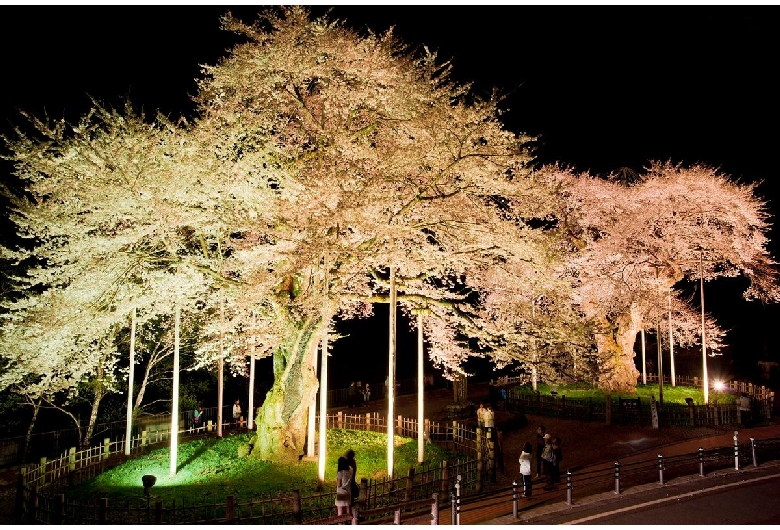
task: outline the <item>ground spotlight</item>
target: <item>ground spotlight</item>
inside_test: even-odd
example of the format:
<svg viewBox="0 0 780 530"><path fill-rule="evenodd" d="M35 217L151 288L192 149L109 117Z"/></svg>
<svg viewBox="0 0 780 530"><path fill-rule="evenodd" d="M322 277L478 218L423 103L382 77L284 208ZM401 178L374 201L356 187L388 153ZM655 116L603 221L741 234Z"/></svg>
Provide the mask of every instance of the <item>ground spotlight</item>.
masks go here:
<svg viewBox="0 0 780 530"><path fill-rule="evenodd" d="M144 489L144 495L148 497L150 496L150 492L151 488L155 485L156 481L156 476L152 475L144 475L142 478Z"/></svg>
<svg viewBox="0 0 780 530"><path fill-rule="evenodd" d="M725 386L724 382L720 381L715 381L713 386L716 391L720 391L724 390Z"/></svg>

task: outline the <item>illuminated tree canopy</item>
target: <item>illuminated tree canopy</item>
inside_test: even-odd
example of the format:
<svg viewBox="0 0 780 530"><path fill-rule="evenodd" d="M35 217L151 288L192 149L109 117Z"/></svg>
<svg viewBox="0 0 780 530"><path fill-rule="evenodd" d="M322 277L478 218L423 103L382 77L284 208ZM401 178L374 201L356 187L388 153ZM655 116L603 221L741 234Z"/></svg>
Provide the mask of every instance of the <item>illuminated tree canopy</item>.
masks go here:
<svg viewBox="0 0 780 530"><path fill-rule="evenodd" d="M697 281L702 273L705 281L744 274L751 282L744 297L776 302L778 295L775 264L766 249L768 221L765 205L754 193L755 186L739 184L710 168L702 166L684 167L680 165L653 163L637 184L627 185L618 181L551 169L550 174L564 186L562 217L571 243L570 275L574 288L574 301L594 324L595 342L598 346L601 387L618 391L632 391L638 378L633 359L633 346L639 329L654 327L668 307L667 299L676 284L683 280ZM695 318L685 304L674 304L678 312L679 338L689 345ZM718 347L722 334L710 321L713 346Z"/></svg>
<svg viewBox="0 0 780 530"><path fill-rule="evenodd" d="M346 319L369 316L374 303L387 303L389 268L394 268L402 310L428 308L424 329L430 358L449 378L461 372L468 356L488 356L499 366L514 365L547 381L597 376L605 388L631 390L636 383L632 344L639 329L654 325L654 308L679 280L698 278L698 259L703 255L705 279L744 273L753 281L749 294L775 300L773 264L765 249L766 215L752 188L737 185L707 168L653 164L642 183L631 187L554 168L533 169L532 137L507 131L500 122L499 98L481 99L450 79L450 66L425 49L413 53L390 32L359 34L338 21L311 18L304 7L270 10L251 26L226 15L223 26L243 40L220 63L204 67L195 98L197 117L188 121L104 108L99 103L75 125L30 117L31 129L6 142L24 193L13 194L15 224L28 246L2 249L4 258L31 265L28 275L16 278L23 296L5 300L0 346L3 384L33 387L38 398L76 392L79 382L101 380L107 390L122 376L113 339L136 307L142 324L181 307L199 325L195 367L209 367L223 354L234 373L245 374L247 358L272 356L275 381L258 416L257 455L278 460L302 454L308 411L317 394L316 357L320 331L338 315ZM695 340L689 305L675 304L680 340Z"/></svg>

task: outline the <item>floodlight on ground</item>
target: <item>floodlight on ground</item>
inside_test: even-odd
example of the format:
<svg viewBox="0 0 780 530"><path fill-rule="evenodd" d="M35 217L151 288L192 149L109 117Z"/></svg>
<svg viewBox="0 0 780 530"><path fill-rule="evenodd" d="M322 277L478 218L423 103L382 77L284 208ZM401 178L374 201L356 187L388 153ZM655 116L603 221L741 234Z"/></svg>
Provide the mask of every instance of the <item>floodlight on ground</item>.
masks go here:
<svg viewBox="0 0 780 530"><path fill-rule="evenodd" d="M722 381L715 381L713 387L716 391L723 391L725 388L725 383Z"/></svg>
<svg viewBox="0 0 780 530"><path fill-rule="evenodd" d="M155 485L156 481L156 476L152 475L142 475L142 481L144 488L144 495L148 497L150 493L151 488Z"/></svg>

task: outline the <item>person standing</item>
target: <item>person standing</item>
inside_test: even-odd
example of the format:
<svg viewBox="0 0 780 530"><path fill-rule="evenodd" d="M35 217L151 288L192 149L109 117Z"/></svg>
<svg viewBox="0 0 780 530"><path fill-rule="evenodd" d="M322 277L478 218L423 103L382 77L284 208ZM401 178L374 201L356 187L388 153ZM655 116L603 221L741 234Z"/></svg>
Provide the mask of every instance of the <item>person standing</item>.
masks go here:
<svg viewBox="0 0 780 530"><path fill-rule="evenodd" d="M346 458L342 456L338 458L337 464L336 493L335 505L337 508L337 515L351 514L351 502L350 483L352 480L352 471Z"/></svg>
<svg viewBox="0 0 780 530"><path fill-rule="evenodd" d="M370 399L370 395L371 393L369 383L366 383L363 396L364 398L364 406L369 406Z"/></svg>
<svg viewBox="0 0 780 530"><path fill-rule="evenodd" d="M546 443L543 455L543 460L546 465L546 484L543 488L548 491L553 489L555 485L559 483L560 475L560 461L562 458L561 442L558 436L552 437L548 434L545 434Z"/></svg>
<svg viewBox="0 0 780 530"><path fill-rule="evenodd" d="M561 438L555 435L552 439L552 445L554 456L551 469L552 473L552 481L553 485L560 483L560 464L563 458L561 444Z"/></svg>
<svg viewBox="0 0 780 530"><path fill-rule="evenodd" d="M495 424L495 417L494 412L492 406L489 405L486 409L483 415L484 421L484 426L486 430L493 431Z"/></svg>
<svg viewBox="0 0 780 530"><path fill-rule="evenodd" d="M536 436L536 477L542 476L543 469L542 454L545 444L545 426L541 425L537 427Z"/></svg>
<svg viewBox="0 0 780 530"><path fill-rule="evenodd" d="M484 406L481 402L477 411L477 417L478 427L484 429L485 425L484 416L485 410Z"/></svg>
<svg viewBox="0 0 780 530"><path fill-rule="evenodd" d="M354 450L350 449L345 453L345 457L350 468L352 472L352 480L350 485L351 501L351 507L356 502L359 496L359 488L357 485L357 463L355 458L356 454Z"/></svg>
<svg viewBox="0 0 780 530"><path fill-rule="evenodd" d="M549 490L553 489L553 471L552 469L555 457L552 445L552 440L549 434L547 432L544 436L545 443L542 450L542 456L543 474L545 478L546 485L544 487L545 490Z"/></svg>
<svg viewBox="0 0 780 530"><path fill-rule="evenodd" d="M350 386L348 390L348 396L349 408L353 408L355 406L357 393L357 389L355 385L354 381L350 383Z"/></svg>
<svg viewBox="0 0 780 530"><path fill-rule="evenodd" d="M522 451L519 458L519 471L522 478L523 488L523 496L526 498L531 498L532 494L532 460L531 458L532 446L530 442L526 442L523 447Z"/></svg>
<svg viewBox="0 0 780 530"><path fill-rule="evenodd" d="M193 427L196 431L201 425L201 423L202 411L199 407L196 406L193 411Z"/></svg>
<svg viewBox="0 0 780 530"><path fill-rule="evenodd" d="M239 399L236 399L233 406L233 419L236 424L238 424L241 418L242 411Z"/></svg>

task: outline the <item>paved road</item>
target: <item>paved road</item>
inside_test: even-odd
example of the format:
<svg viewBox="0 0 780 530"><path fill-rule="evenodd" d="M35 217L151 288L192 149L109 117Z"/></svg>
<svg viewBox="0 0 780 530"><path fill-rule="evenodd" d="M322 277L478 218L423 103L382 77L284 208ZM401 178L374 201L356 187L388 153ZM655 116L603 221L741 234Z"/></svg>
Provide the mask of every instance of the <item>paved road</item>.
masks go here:
<svg viewBox="0 0 780 530"><path fill-rule="evenodd" d="M735 525L758 524L777 524L780 520L780 474L769 477L758 477L735 484L728 483L710 486L700 491L672 494L668 493L666 497L615 510L609 510L603 513L567 521L567 524L593 524L626 525L660 524L667 525Z"/></svg>
<svg viewBox="0 0 780 530"><path fill-rule="evenodd" d="M576 501L571 506L562 501L528 513L521 513L517 519L507 515L481 524L530 524L539 525L568 524L633 524L660 524L667 525L700 524L777 524L780 520L780 462L769 462L756 468L750 466L739 471L723 470L704 477L694 476L681 477L664 485L656 483L636 487L619 495L613 492L596 495Z"/></svg>

